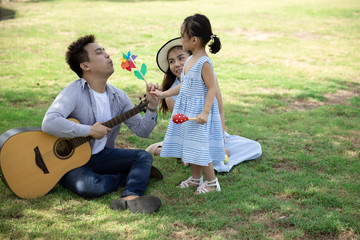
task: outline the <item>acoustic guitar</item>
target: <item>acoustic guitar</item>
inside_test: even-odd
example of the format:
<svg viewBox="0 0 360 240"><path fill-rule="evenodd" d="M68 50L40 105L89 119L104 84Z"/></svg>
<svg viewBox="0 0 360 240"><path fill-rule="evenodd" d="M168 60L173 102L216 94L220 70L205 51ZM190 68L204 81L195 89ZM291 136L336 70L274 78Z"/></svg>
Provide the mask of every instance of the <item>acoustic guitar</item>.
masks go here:
<svg viewBox="0 0 360 240"><path fill-rule="evenodd" d="M87 163L91 156L91 150L89 141L92 137L59 138L42 132L40 127L13 128L0 135L0 176L4 182L17 197L27 199L38 198L49 192L68 171L81 166ZM102 124L107 127L112 128L142 111L145 110L149 102L146 98L139 103L140 104L132 109ZM68 119L70 120L79 123L76 119Z"/></svg>

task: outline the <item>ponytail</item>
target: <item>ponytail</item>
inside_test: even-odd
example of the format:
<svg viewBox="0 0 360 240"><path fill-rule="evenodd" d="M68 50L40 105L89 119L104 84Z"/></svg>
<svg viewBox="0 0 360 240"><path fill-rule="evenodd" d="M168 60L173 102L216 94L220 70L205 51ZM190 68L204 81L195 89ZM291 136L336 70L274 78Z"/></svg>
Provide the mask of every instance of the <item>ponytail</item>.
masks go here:
<svg viewBox="0 0 360 240"><path fill-rule="evenodd" d="M195 14L195 15L187 17L184 21L182 26L184 27L184 33L185 33L190 37L195 36L200 38L204 46L209 43L210 40L212 42L208 45L210 49L210 53L214 54L221 50L221 44L220 40L217 36L217 35L212 33L212 30L211 25L209 20L205 15L199 14Z"/></svg>
<svg viewBox="0 0 360 240"><path fill-rule="evenodd" d="M221 47L221 43L219 38L218 38L216 34L212 34L209 38L213 40L213 42L209 44L210 52L213 54L215 54L220 51Z"/></svg>

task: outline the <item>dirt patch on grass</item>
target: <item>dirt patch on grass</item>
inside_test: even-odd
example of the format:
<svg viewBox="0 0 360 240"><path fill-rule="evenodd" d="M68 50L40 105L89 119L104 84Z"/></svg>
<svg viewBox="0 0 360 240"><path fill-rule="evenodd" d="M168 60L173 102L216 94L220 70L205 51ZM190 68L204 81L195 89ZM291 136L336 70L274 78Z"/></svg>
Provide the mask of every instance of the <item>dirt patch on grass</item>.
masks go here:
<svg viewBox="0 0 360 240"><path fill-rule="evenodd" d="M269 32L257 31L249 29L236 28L231 30L225 31L223 31L227 33L230 35L238 35L250 40L261 41L265 41L271 39L269 38L278 37L284 36L282 34L273 32Z"/></svg>
<svg viewBox="0 0 360 240"><path fill-rule="evenodd" d="M277 193L273 196L277 199L279 200L277 201L285 202L289 202L293 199L292 198L291 194L285 193Z"/></svg>
<svg viewBox="0 0 360 240"><path fill-rule="evenodd" d="M285 107L285 110L289 111L296 110L309 110L314 109L321 106L334 105L349 105L349 100L352 98L360 95L360 91L358 90L339 90L338 92L334 93L332 93L324 94L324 97L328 100L324 101L318 101L310 99L297 99L293 102L289 103L287 107Z"/></svg>
<svg viewBox="0 0 360 240"><path fill-rule="evenodd" d="M123 140L119 140L121 141L116 141L115 146L115 148L128 149L136 149L136 147L132 144Z"/></svg>
<svg viewBox="0 0 360 240"><path fill-rule="evenodd" d="M293 224L289 223L287 220L287 216L279 214L281 213L274 211L268 214L264 212L255 212L250 215L249 221L255 223L260 223L264 225L266 229L270 230L272 231L267 231L267 236L271 238L272 239L284 239L282 235L283 231L285 230L289 231L293 231L296 229Z"/></svg>
<svg viewBox="0 0 360 240"><path fill-rule="evenodd" d="M251 29L234 28L236 29L228 30L223 31L230 35L237 35L250 40L260 41L264 41L269 40L272 38L277 38L282 37L285 35L283 33L273 32L258 31ZM312 40L324 38L329 38L329 36L308 32L296 32L289 35L291 36L300 39L308 40Z"/></svg>
<svg viewBox="0 0 360 240"><path fill-rule="evenodd" d="M188 239L195 240L200 239L202 238L194 235L196 234L193 234L193 231L197 231L195 230L197 229L189 228L187 226L180 222L175 222L177 223L170 224L172 225L174 229L172 233L172 237L175 239Z"/></svg>
<svg viewBox="0 0 360 240"><path fill-rule="evenodd" d="M33 108L40 109L45 108L49 106L49 103L47 102L34 102L34 100L32 100L28 99L30 100L19 101L13 102L15 101L9 101L7 104L12 107L16 108L20 108L24 107L29 108ZM0 97L0 102L2 101L6 102L1 98Z"/></svg>
<svg viewBox="0 0 360 240"><path fill-rule="evenodd" d="M299 168L295 166L291 165L290 160L289 160L284 159L280 161L275 163L273 166L273 167L276 171L280 171L283 170L287 172L294 172L298 170Z"/></svg>
<svg viewBox="0 0 360 240"><path fill-rule="evenodd" d="M358 235L356 235L352 230L350 231L345 231L341 232L337 235L329 233L318 233L313 235L309 234L306 234L303 239L308 240L312 239L325 240L354 240L358 239Z"/></svg>
<svg viewBox="0 0 360 240"><path fill-rule="evenodd" d="M318 34L309 32L296 32L291 36L297 37L295 38L302 39L311 40L316 39L323 38L323 35Z"/></svg>
<svg viewBox="0 0 360 240"><path fill-rule="evenodd" d="M270 213L266 213L261 211L259 212L254 212L250 215L249 220L250 222L264 224L265 228L272 231L267 231L267 236L273 239L285 239L283 236L283 232L285 231L289 232L299 230L294 224L287 220L289 216L282 215L278 212L274 211ZM294 239L301 239L308 240L312 239L327 240L353 240L358 239L359 236L351 229L342 231L337 234L327 233L325 232L312 234L304 231L304 235Z"/></svg>

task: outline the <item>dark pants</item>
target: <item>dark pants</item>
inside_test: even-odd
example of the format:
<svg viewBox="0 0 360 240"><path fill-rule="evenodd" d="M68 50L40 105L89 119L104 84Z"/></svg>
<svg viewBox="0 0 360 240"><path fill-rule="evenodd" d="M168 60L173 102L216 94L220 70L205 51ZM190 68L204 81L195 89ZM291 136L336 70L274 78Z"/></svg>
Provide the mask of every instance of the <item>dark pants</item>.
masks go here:
<svg viewBox="0 0 360 240"><path fill-rule="evenodd" d="M132 195L143 195L147 187L153 160L152 155L144 150L132 149L110 149L106 148L97 154L92 155L88 163L81 167L72 170L65 175L63 177L60 181L61 185L82 196L88 198L101 196L116 190L121 186L125 186L125 189L121 197Z"/></svg>

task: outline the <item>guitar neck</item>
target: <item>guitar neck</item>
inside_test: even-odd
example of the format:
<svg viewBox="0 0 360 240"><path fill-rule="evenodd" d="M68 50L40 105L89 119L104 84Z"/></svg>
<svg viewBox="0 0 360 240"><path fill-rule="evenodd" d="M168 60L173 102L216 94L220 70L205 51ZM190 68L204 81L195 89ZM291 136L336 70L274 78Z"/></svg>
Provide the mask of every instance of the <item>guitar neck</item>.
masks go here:
<svg viewBox="0 0 360 240"><path fill-rule="evenodd" d="M124 113L117 116L102 124L103 125L109 128L112 128L126 120L139 113L140 111L140 109L136 107Z"/></svg>
<svg viewBox="0 0 360 240"><path fill-rule="evenodd" d="M145 102L136 107L135 107L128 111L117 116L102 124L103 125L109 128L112 128L126 120L139 113L143 108L147 106L148 103L147 100ZM72 143L74 148L75 148L91 140L92 138L88 136L89 137L80 137L74 138L70 140Z"/></svg>

